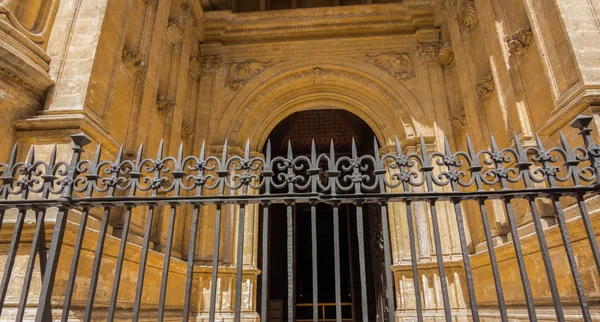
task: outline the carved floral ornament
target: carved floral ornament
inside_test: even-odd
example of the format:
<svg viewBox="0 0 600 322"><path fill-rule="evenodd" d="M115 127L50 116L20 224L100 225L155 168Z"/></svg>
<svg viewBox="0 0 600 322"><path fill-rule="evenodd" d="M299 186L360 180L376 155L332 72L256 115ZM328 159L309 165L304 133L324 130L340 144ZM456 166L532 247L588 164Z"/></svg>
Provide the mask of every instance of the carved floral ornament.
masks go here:
<svg viewBox="0 0 600 322"><path fill-rule="evenodd" d="M157 97L156 102L156 107L158 111L162 114L167 114L173 110L176 104L175 101L165 96L159 94Z"/></svg>
<svg viewBox="0 0 600 322"><path fill-rule="evenodd" d="M483 101L487 100L491 96L495 89L495 85L493 75L490 74L490 75L484 78L476 87L476 91L477 95L481 101Z"/></svg>
<svg viewBox="0 0 600 322"><path fill-rule="evenodd" d="M416 77L414 69L413 64L408 54L404 53L387 53L383 54L376 55L372 56L368 55L367 54L366 61L386 71L393 76L398 80L408 80Z"/></svg>
<svg viewBox="0 0 600 322"><path fill-rule="evenodd" d="M520 55L533 43L534 39L531 27L521 28L516 31L512 34L508 36L504 39L508 46L510 53Z"/></svg>
<svg viewBox="0 0 600 322"><path fill-rule="evenodd" d="M420 59L424 61L433 61L437 60L437 58L439 47L438 45L430 44L419 44L417 48L417 52Z"/></svg>
<svg viewBox="0 0 600 322"><path fill-rule="evenodd" d="M260 73L269 66L272 62L246 61L244 62L235 62L230 65L227 78L225 80L225 85L231 89L236 91L243 87L246 83Z"/></svg>
<svg viewBox="0 0 600 322"><path fill-rule="evenodd" d="M462 26L468 29L472 29L476 24L478 19L478 15L476 6L474 0L464 0L464 1L459 10L457 14L457 22Z"/></svg>

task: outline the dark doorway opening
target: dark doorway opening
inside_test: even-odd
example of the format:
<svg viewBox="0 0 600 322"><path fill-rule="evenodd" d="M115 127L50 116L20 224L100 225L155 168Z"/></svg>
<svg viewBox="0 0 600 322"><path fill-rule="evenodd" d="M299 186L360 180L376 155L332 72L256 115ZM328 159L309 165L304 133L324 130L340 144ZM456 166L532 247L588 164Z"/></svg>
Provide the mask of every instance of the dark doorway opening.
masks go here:
<svg viewBox="0 0 600 322"><path fill-rule="evenodd" d="M331 139L335 144L336 155L351 155L352 139L356 142L359 155L373 153L373 131L364 121L353 114L342 110L323 109L294 113L284 120L271 132L270 139L272 157L287 155L288 141L292 144L294 156L303 155L310 155L312 141L314 138L318 153L328 153ZM340 271L342 316L345 321L358 320L362 314L361 305L356 210L354 205L341 205L339 209L340 253ZM286 205L272 205L270 209L269 240L269 321L287 321L287 282ZM294 250L296 321L312 321L312 258L310 204L296 204L293 209L294 225ZM318 204L316 208L317 215L318 283L319 321L330 320L335 321L335 288L333 216L332 206L327 204ZM363 205L365 238L365 260L366 266L368 311L369 321L384 321L385 302L383 288L383 261L378 254L377 229L378 208L373 205Z"/></svg>

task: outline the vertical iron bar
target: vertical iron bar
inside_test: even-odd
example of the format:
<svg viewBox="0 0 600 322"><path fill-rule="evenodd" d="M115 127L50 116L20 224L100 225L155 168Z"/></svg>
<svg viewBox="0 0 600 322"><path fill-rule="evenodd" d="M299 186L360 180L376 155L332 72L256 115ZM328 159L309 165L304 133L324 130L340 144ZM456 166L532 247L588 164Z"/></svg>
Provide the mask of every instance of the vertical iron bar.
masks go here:
<svg viewBox="0 0 600 322"><path fill-rule="evenodd" d="M84 315L84 321L90 321L93 309L93 305L98 281L99 277L100 269L104 246L104 242L106 237L107 231L109 224L108 224L111 212L111 206L105 206L97 241L93 264L92 273Z"/></svg>
<svg viewBox="0 0 600 322"><path fill-rule="evenodd" d="M261 313L260 315L261 321L268 321L268 293L269 287L268 283L269 279L268 275L269 273L269 254L268 250L269 246L269 206L268 202L263 204L262 233L262 250L261 283Z"/></svg>
<svg viewBox="0 0 600 322"><path fill-rule="evenodd" d="M113 321L116 308L117 301L123 263L126 247L130 223L132 208L132 206L127 206L126 212L122 229L120 245L116 264L111 296L108 313L107 321Z"/></svg>
<svg viewBox="0 0 600 322"><path fill-rule="evenodd" d="M363 212L362 206L361 202L356 204L357 228L357 236L358 242L360 278L361 303L361 307L362 317L363 322L368 322L368 303L367 294L365 258L364 239Z"/></svg>
<svg viewBox="0 0 600 322"><path fill-rule="evenodd" d="M70 307L76 278L77 274L77 270L81 253L82 246L88 217L89 208L85 207L83 210L80 219L78 230L76 237L71 264L67 286L65 294L61 321L65 321L68 320Z"/></svg>
<svg viewBox="0 0 600 322"><path fill-rule="evenodd" d="M244 241L245 211L246 205L240 202L239 209L239 215L237 237L236 264L236 272L235 295L235 306L234 321L238 322L241 321L242 290L243 278L243 253Z"/></svg>
<svg viewBox="0 0 600 322"><path fill-rule="evenodd" d="M411 254L411 262L413 278L413 282L415 291L415 295L417 318L417 322L423 322L423 317L421 297L420 282L418 270L417 255L415 239L414 227L412 209L411 202L407 199L406 204L407 223L409 232L409 242Z"/></svg>
<svg viewBox="0 0 600 322"><path fill-rule="evenodd" d="M286 209L287 219L287 243L286 241L287 249L287 313L288 321L295 321L295 290L294 285L295 281L294 266L294 248L293 239L294 235L293 220L293 211L292 204L288 204Z"/></svg>
<svg viewBox="0 0 600 322"><path fill-rule="evenodd" d="M196 249L197 233L199 217L200 209L200 204L196 203L193 210L192 216L191 229L188 252L188 259L186 277L186 287L184 303L184 313L183 321L187 322L189 318L191 297L193 281L193 276L194 262Z"/></svg>
<svg viewBox="0 0 600 322"><path fill-rule="evenodd" d="M214 232L213 253L212 267L211 278L211 295L210 299L209 320L211 322L215 321L216 300L217 290L217 283L219 260L220 235L221 217L221 210L222 204L219 203L216 210Z"/></svg>
<svg viewBox="0 0 600 322"><path fill-rule="evenodd" d="M478 201L486 238L486 242L488 249L488 253L490 258L490 262L494 279L499 310L502 322L508 322L507 310L504 298L503 291L497 259L495 251L495 247L492 239L491 230L487 213L487 210L483 199L478 199Z"/></svg>
<svg viewBox="0 0 600 322"><path fill-rule="evenodd" d="M0 315L2 312L3 306L7 292L8 288L12 275L12 271L16 257L19 244L26 214L26 209L20 209L18 213L11 241L7 255L5 266L3 273L2 280L0 286L0 303L3 303L0 307Z"/></svg>
<svg viewBox="0 0 600 322"><path fill-rule="evenodd" d="M144 239L143 239L138 272L138 279L136 285L136 293L134 301L134 306L133 310L132 321L136 322L138 321L141 308L141 301L143 290L144 279L146 270L146 265L148 257L149 246L151 234L152 227L152 223L154 215L156 205L150 204L149 206L144 233Z"/></svg>
<svg viewBox="0 0 600 322"><path fill-rule="evenodd" d="M443 300L444 306L445 318L446 322L452 322L451 309L449 299L448 291L447 278L445 272L444 262L443 257L443 252L441 244L441 240L439 228L439 223L437 215L437 211L435 203L435 200L430 200L429 203L430 205L432 222L434 237L434 241L436 249L436 258L438 266L438 270L440 275L440 280L442 291Z"/></svg>
<svg viewBox="0 0 600 322"><path fill-rule="evenodd" d="M170 262L171 258L171 254L174 231L175 221L177 213L177 204L171 204L170 209L167 238L165 248L163 267L158 307L158 312L157 321L162 321L164 316L164 311L166 300L167 285L168 279Z"/></svg>
<svg viewBox="0 0 600 322"><path fill-rule="evenodd" d="M578 203L578 205L582 219L592 251L597 271L600 275L600 252L597 240L596 239L592 224L590 218L586 203L582 194L577 194L576 198Z"/></svg>
<svg viewBox="0 0 600 322"><path fill-rule="evenodd" d="M333 204L333 211L334 247L334 259L335 281L335 290L336 312L336 322L342 322L341 299L341 284L340 279L341 275L340 270L340 251L339 228L339 209L338 204Z"/></svg>
<svg viewBox="0 0 600 322"><path fill-rule="evenodd" d="M394 277L391 270L393 263L391 252L391 246L389 228L388 212L387 207L387 203L383 202L381 205L382 229L383 233L383 240L385 268L386 289L388 306L388 315L389 321L395 321L395 312L394 289Z"/></svg>
<svg viewBox="0 0 600 322"><path fill-rule="evenodd" d="M317 261L318 257L317 240L317 234L316 207L316 203L312 201L311 206L311 237L312 259L312 300L313 304L312 308L313 316L313 322L318 322L318 302L319 304L318 295L318 265Z"/></svg>

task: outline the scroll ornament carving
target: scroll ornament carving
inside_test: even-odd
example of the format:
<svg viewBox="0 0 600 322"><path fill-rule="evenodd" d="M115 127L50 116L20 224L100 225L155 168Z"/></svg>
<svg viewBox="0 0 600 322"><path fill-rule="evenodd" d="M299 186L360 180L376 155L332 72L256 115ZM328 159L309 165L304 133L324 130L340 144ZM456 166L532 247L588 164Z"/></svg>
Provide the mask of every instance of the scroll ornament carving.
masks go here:
<svg viewBox="0 0 600 322"><path fill-rule="evenodd" d="M229 72L227 77L225 81L225 85L231 89L236 91L243 87L247 82L260 73L269 66L271 62L246 61L242 62L232 63L229 68Z"/></svg>
<svg viewBox="0 0 600 322"><path fill-rule="evenodd" d="M448 43L441 46L438 52L438 60L441 65L446 66L451 66L454 61L454 56L453 49L450 44L449 45Z"/></svg>
<svg viewBox="0 0 600 322"><path fill-rule="evenodd" d="M438 46L429 44L430 45L420 44L417 49L417 53L418 53L420 59L424 61L433 61L437 60L438 52Z"/></svg>
<svg viewBox="0 0 600 322"><path fill-rule="evenodd" d="M122 55L122 61L125 66L137 72L143 70L145 67L145 63L140 56L134 53L134 52L127 49L124 49Z"/></svg>
<svg viewBox="0 0 600 322"><path fill-rule="evenodd" d="M457 22L462 26L468 29L473 28L477 22L478 16L477 9L474 0L465 0L462 5L458 12L457 17Z"/></svg>
<svg viewBox="0 0 600 322"><path fill-rule="evenodd" d="M478 96L481 101L484 101L490 97L495 89L495 85L493 75L490 75L486 77L476 86L476 92Z"/></svg>
<svg viewBox="0 0 600 322"><path fill-rule="evenodd" d="M201 57L201 61L200 59L202 71L204 73L212 72L216 72L221 68L222 62L220 55L216 54L218 55L207 56Z"/></svg>
<svg viewBox="0 0 600 322"><path fill-rule="evenodd" d="M184 139L188 139L192 138L195 134L196 133L194 130L187 126L183 126L181 132L181 138Z"/></svg>
<svg viewBox="0 0 600 322"><path fill-rule="evenodd" d="M508 46L510 54L517 54L517 55L521 54L532 44L534 39L532 31L530 27L526 28L521 28L516 31L512 34L508 36L504 39Z"/></svg>
<svg viewBox="0 0 600 322"><path fill-rule="evenodd" d="M367 55L366 60L370 63L386 71L399 80L408 80L416 77L412 61L406 53L388 53L372 56Z"/></svg>
<svg viewBox="0 0 600 322"><path fill-rule="evenodd" d="M198 80L202 74L202 70L201 65L197 57L195 57L190 60L188 68L188 73L189 77L193 80Z"/></svg>
<svg viewBox="0 0 600 322"><path fill-rule="evenodd" d="M463 111L462 113L456 115L452 115L449 119L453 127L458 130L464 130L466 129L468 124L466 115Z"/></svg>
<svg viewBox="0 0 600 322"><path fill-rule="evenodd" d="M169 43L175 46L180 45L183 39L183 34L182 30L177 22L170 20L166 31L166 38Z"/></svg>
<svg viewBox="0 0 600 322"><path fill-rule="evenodd" d="M170 99L167 97L162 95L158 95L157 98L156 103L156 107L158 111L162 114L167 114L173 110L176 104L174 100Z"/></svg>

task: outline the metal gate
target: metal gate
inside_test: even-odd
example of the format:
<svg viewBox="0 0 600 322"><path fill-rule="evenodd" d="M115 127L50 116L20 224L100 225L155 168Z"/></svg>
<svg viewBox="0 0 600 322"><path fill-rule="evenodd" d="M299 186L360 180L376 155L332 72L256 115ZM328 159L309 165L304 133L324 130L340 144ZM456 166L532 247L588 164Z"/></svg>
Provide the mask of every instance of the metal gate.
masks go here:
<svg viewBox="0 0 600 322"><path fill-rule="evenodd" d="M547 150L538 138L536 147L522 147L515 135L514 147L499 149L492 136L490 149L475 151L467 136L466 152L452 152L447 141L443 152L429 152L423 138L418 145L420 151L404 152L397 141L394 152L359 156L354 145L350 156L337 156L333 141L328 152L318 154L314 146L310 155L294 156L291 146L286 156L272 157L267 144L265 156L251 156L248 143L242 156L230 155L225 143L220 157L205 155L205 147L197 156L184 156L181 147L177 156L163 156L162 142L155 158L146 158L141 146L134 159L124 160L122 148L114 160L101 160L101 146L90 161L81 159L84 147L90 141L83 135L73 135L73 155L70 162L57 162L55 149L48 161L37 160L33 146L26 160L18 162L16 145L7 164L1 164L0 229L13 229L0 287L0 310L16 309L16 320L23 320L36 260L39 255L42 279L35 321L51 321L52 308L62 313L62 320L68 320L78 269L88 218L92 212L102 212L86 303L77 304L85 308L83 320L90 320L98 306L94 305L111 213L118 208L125 209L124 222L111 291L107 319L114 320L127 243L126 238L133 213L137 208L145 209L146 222L134 300L130 308L132 320L139 320L147 266L152 220L158 208L168 209L168 226L156 320L163 320L168 293L168 280L176 218L186 205L192 208L192 214L183 307L180 317L186 322L197 310L191 302L199 217L202 207L216 205L209 313L209 321L215 321L217 290L215 286L220 271L219 250L222 208L231 204L239 206L235 269L235 295L233 320L241 320L244 229L247 207L262 204L262 233L259 246L263 254L268 253L268 227L270 204L279 203L287 205L287 241L288 253L287 316L289 321L294 321L293 205L302 203L311 205L313 321L319 321L316 221L316 205L322 203L331 205L334 233L336 316L341 321L339 238L339 206L348 204L356 206L356 232L359 254L361 321L367 321L368 306L366 284L363 212L361 204L377 203L382 224L385 265L385 286L388 320L395 320L396 307L388 213L388 205L397 203L405 207L412 266L417 321L424 320L414 230L414 216L430 216L446 322L451 322L452 318L438 219L438 203L449 203L453 206L461 246L471 319L479 322L479 313L461 204L470 199L478 204L485 235L501 321L509 321L485 201L491 199L501 200L513 236L519 236L513 206L515 200L526 200L531 213L558 322L565 319L536 199L543 198L551 200L584 321L592 320L563 210L564 196L576 205L586 232L596 269L600 269L600 254L585 199L597 192L600 148L592 142L589 125L591 117L579 116L572 125L580 130L585 147L571 148L561 133L559 146ZM5 302L27 212L36 214L35 229L19 301ZM516 257L526 306L530 321L536 321L535 305L519 237L512 240ZM64 258L61 254L69 212L81 213L72 258ZM262 255L258 313L266 320L267 313L269 257ZM59 261L70 261L67 286L58 293L55 281ZM50 208L58 210L47 250L44 219ZM424 202L428 209L423 213L414 213L411 203ZM9 213L17 213L9 223L7 219ZM376 140L373 151L381 151Z"/></svg>

